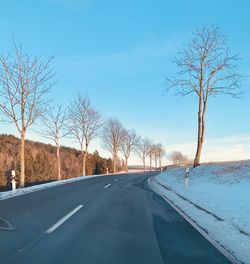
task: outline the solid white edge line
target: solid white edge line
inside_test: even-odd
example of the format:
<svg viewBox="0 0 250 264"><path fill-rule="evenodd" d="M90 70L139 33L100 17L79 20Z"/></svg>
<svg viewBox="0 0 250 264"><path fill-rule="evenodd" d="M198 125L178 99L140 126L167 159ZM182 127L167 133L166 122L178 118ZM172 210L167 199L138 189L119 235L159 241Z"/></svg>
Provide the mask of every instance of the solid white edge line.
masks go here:
<svg viewBox="0 0 250 264"><path fill-rule="evenodd" d="M105 186L104 189L105 189L111 186L111 184L109 184Z"/></svg>
<svg viewBox="0 0 250 264"><path fill-rule="evenodd" d="M70 218L84 206L82 205L77 206L74 210L73 210L65 216L50 228L45 232L45 233L49 234L56 230L59 227Z"/></svg>
<svg viewBox="0 0 250 264"><path fill-rule="evenodd" d="M235 264L243 264L239 260L223 247L215 240L210 236L188 216L185 213L175 206L173 202L167 197L154 188L151 182L151 179L148 179L148 181L153 191L160 195L171 207L175 210L191 225L206 239L221 253L230 261ZM157 184L159 183L155 180L153 181Z"/></svg>

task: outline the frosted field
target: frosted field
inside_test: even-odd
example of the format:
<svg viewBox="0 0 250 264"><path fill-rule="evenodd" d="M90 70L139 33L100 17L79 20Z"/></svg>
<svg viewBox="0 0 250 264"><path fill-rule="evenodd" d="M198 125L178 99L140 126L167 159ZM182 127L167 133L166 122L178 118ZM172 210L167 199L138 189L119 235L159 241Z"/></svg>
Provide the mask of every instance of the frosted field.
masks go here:
<svg viewBox="0 0 250 264"><path fill-rule="evenodd" d="M170 170L160 174L156 177L156 181L170 189L171 190L167 190L158 185L157 188L159 192L163 193L179 207L197 223L210 233L212 237L227 249L240 260L246 263L250 263L250 161L237 162L216 164L209 164L198 167L191 170L188 185L185 185L185 180L184 176L185 172L184 168ZM199 210L195 204L205 209L205 211ZM184 197L193 203L185 201Z"/></svg>

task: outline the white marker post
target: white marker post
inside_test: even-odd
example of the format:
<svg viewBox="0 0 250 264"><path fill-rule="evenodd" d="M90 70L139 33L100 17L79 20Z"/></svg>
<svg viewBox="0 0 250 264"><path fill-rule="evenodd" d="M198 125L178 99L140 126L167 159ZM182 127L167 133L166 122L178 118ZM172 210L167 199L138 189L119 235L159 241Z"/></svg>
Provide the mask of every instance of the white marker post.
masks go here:
<svg viewBox="0 0 250 264"><path fill-rule="evenodd" d="M189 182L190 169L188 168L186 168L185 175L185 187L187 190Z"/></svg>
<svg viewBox="0 0 250 264"><path fill-rule="evenodd" d="M14 192L16 189L16 180L15 179L16 175L15 170L13 170L11 171L12 181L12 191Z"/></svg>
<svg viewBox="0 0 250 264"><path fill-rule="evenodd" d="M109 171L107 167L106 170L106 174L109 174Z"/></svg>

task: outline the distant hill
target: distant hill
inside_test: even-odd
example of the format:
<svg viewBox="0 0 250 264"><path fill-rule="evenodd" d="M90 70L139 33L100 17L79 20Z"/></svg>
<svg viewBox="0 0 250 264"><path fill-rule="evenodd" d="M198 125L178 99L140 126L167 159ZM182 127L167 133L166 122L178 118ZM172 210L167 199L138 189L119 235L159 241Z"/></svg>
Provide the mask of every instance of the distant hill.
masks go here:
<svg viewBox="0 0 250 264"><path fill-rule="evenodd" d="M56 180L57 176L56 147L48 144L27 140L25 147L25 155L26 169L25 167L26 181L27 185L42 182L46 182ZM16 137L12 135L0 135L0 189L7 189L10 182L10 170L15 169L18 177L20 168L19 157L20 140ZM81 176L82 166L81 152L76 149L62 146L60 150L61 156L61 161L62 179L73 178L71 177ZM112 170L112 160L100 157L97 151L92 154L89 154L86 167L87 175L100 174L106 173L106 168L109 168L110 173Z"/></svg>

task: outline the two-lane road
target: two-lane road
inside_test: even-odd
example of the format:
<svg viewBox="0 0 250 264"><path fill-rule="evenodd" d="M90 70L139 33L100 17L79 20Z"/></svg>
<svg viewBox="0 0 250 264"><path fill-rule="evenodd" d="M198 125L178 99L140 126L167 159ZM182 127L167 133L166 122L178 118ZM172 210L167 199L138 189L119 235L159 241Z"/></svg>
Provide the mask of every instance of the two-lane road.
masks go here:
<svg viewBox="0 0 250 264"><path fill-rule="evenodd" d="M1 264L8 263L52 263L121 264L126 263L130 264L197 263L230 263L226 258L221 254L159 196L151 191L147 185L147 178L153 175L153 173L134 173L136 174L119 175L99 177L67 184L9 199L0 201L0 216L6 219L17 229L11 232L0 230L0 258Z"/></svg>

